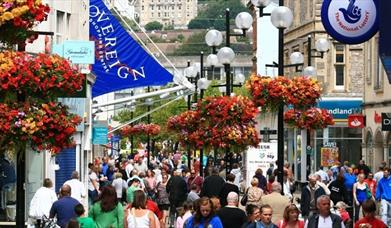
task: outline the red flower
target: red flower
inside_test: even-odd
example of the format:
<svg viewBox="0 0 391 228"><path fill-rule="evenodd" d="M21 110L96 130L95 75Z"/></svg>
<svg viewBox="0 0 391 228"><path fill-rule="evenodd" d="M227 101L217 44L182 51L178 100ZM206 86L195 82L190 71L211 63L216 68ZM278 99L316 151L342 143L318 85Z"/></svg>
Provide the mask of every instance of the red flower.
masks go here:
<svg viewBox="0 0 391 228"><path fill-rule="evenodd" d="M309 108L308 110L302 111L291 109L285 112L284 115L284 121L290 125L301 129L321 129L325 128L330 125L334 125L334 121L332 116L327 110L318 108Z"/></svg>

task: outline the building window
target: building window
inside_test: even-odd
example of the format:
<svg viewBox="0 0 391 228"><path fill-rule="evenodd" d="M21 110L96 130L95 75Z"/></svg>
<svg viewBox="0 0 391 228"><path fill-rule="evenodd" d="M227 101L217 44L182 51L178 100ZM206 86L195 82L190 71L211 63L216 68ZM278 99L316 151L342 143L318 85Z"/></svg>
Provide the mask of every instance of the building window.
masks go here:
<svg viewBox="0 0 391 228"><path fill-rule="evenodd" d="M345 81L345 45L341 44L336 44L335 47L335 89L339 90L343 90L344 89Z"/></svg>
<svg viewBox="0 0 391 228"><path fill-rule="evenodd" d="M56 14L57 14L56 17L56 42L58 43L62 43L64 39L63 37L65 32L65 13L61 11L57 11Z"/></svg>
<svg viewBox="0 0 391 228"><path fill-rule="evenodd" d="M383 80L384 70L380 57L377 57L376 62L376 70L374 80L374 90L381 90L383 87ZM379 43L379 39L378 37L375 39L375 43L377 44Z"/></svg>
<svg viewBox="0 0 391 228"><path fill-rule="evenodd" d="M144 5L142 5L142 10L144 10Z"/></svg>

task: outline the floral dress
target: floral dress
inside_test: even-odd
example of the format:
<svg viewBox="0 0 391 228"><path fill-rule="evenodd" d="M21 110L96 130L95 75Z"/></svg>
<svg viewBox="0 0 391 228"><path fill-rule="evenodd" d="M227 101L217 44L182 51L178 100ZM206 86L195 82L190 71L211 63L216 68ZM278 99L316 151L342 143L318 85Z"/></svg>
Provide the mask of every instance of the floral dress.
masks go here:
<svg viewBox="0 0 391 228"><path fill-rule="evenodd" d="M166 186L167 182L165 183L159 182L156 188L157 188L157 203L160 209L163 210L168 210L169 204L170 204L169 199L169 195L166 190ZM168 209L165 209L166 208Z"/></svg>

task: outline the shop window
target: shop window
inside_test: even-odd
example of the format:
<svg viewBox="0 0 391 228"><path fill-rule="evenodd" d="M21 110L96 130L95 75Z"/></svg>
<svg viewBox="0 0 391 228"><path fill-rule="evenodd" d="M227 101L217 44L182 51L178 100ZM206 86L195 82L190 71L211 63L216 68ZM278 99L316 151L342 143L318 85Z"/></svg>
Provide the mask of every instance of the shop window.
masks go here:
<svg viewBox="0 0 391 228"><path fill-rule="evenodd" d="M345 85L345 45L341 44L336 44L335 47L335 65L334 63L335 71L335 89L339 90L343 90Z"/></svg>

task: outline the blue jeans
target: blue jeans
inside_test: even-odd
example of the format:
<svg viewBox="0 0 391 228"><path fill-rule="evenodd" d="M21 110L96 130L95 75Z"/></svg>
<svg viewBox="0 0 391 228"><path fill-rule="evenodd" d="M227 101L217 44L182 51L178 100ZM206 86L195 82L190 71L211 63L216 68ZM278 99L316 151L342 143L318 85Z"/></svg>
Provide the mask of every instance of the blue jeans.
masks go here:
<svg viewBox="0 0 391 228"><path fill-rule="evenodd" d="M380 213L381 219L385 225L386 224L388 228L389 227L391 226L391 201L388 201L384 199L382 199L381 202L381 206Z"/></svg>
<svg viewBox="0 0 391 228"><path fill-rule="evenodd" d="M89 205L90 207L97 198L98 196L98 194L97 190L91 191L92 190L88 190L88 199Z"/></svg>

